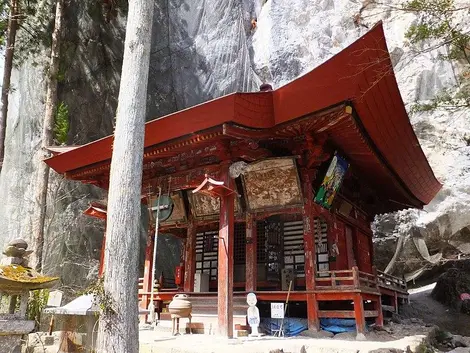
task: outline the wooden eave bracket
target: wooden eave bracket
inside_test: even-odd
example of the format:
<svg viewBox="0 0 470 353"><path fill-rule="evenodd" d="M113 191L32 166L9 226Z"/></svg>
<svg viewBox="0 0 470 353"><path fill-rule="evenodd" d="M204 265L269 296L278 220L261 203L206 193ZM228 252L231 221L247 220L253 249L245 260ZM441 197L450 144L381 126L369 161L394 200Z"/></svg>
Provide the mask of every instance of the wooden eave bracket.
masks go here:
<svg viewBox="0 0 470 353"><path fill-rule="evenodd" d="M236 191L229 188L229 187L225 186L223 181L218 181L211 178L206 174L204 180L197 188L192 191L194 194L199 192L206 195L213 197L225 197L229 195L234 194L238 195Z"/></svg>

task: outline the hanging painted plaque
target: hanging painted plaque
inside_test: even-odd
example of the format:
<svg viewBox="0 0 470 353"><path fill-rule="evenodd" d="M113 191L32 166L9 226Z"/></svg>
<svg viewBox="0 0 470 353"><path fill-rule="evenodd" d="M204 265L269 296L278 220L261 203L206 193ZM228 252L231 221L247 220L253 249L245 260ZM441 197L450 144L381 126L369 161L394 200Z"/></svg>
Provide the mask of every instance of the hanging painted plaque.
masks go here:
<svg viewBox="0 0 470 353"><path fill-rule="evenodd" d="M187 192L188 199L193 214L197 219L208 218L218 218L220 211L220 202L219 198L212 197L201 193L194 193L193 194L191 190ZM236 196L234 202L235 213L238 213L240 210L239 200Z"/></svg>
<svg viewBox="0 0 470 353"><path fill-rule="evenodd" d="M327 209L330 209L332 205L334 199L341 186L343 180L349 165L346 160L339 156L335 153L330 164L322 183L315 196L315 202Z"/></svg>
<svg viewBox="0 0 470 353"><path fill-rule="evenodd" d="M282 208L298 206L302 205L302 194L295 159L291 157L282 157L278 158L272 158L251 163L246 167L242 177L244 188L246 202L249 210L254 211L275 208Z"/></svg>

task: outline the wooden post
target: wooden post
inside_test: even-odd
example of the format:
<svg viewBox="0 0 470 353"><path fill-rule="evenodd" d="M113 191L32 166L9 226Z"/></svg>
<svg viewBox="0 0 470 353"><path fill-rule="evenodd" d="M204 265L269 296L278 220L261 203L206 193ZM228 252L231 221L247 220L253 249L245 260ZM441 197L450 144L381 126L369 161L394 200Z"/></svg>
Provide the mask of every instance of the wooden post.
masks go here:
<svg viewBox="0 0 470 353"><path fill-rule="evenodd" d="M353 266L352 269L353 278L354 288L359 288L360 286L359 275L358 268L357 266Z"/></svg>
<svg viewBox="0 0 470 353"><path fill-rule="evenodd" d="M219 334L229 338L233 338L233 257L234 235L234 193L220 197L220 210L219 231L218 254L218 318ZM233 181L229 175L228 165L224 165L221 173L223 181L228 188L234 189Z"/></svg>
<svg viewBox="0 0 470 353"><path fill-rule="evenodd" d="M394 291L394 305L395 311L398 315L399 312L398 305L398 298L397 293L398 292Z"/></svg>
<svg viewBox="0 0 470 353"><path fill-rule="evenodd" d="M374 277L374 280L375 286L378 290L378 277L377 268L374 264L372 267L372 273Z"/></svg>
<svg viewBox="0 0 470 353"><path fill-rule="evenodd" d="M356 293L354 296L354 309L356 325L357 335L356 339L359 340L364 340L365 338L364 334L365 328L365 323L364 310L362 297L360 293Z"/></svg>
<svg viewBox="0 0 470 353"><path fill-rule="evenodd" d="M384 321L382 307L381 297L379 294L378 299L375 303L375 309L378 313L378 315L375 321L377 326L381 327L384 325Z"/></svg>
<svg viewBox="0 0 470 353"><path fill-rule="evenodd" d="M151 274L152 276L153 256L154 242L153 231L150 229L147 237L147 241L145 253L144 271L143 284L143 293L149 293L151 290L152 281ZM149 303L150 299L150 294L144 294L143 295L140 303L140 307L146 310Z"/></svg>
<svg viewBox="0 0 470 353"><path fill-rule="evenodd" d="M193 221L194 220L190 220L187 230L187 237L185 245L185 257L184 264L185 262L184 281L184 292L194 292L194 282L196 267L196 237L197 229Z"/></svg>
<svg viewBox="0 0 470 353"><path fill-rule="evenodd" d="M315 294L313 293L315 289L315 278L316 262L314 230L314 217L313 198L312 181L309 172L306 170L302 170L303 189L304 197L304 203L302 213L303 219L305 262L305 275L306 285L307 295L307 308L308 330L319 331L318 306Z"/></svg>
<svg viewBox="0 0 470 353"><path fill-rule="evenodd" d="M247 292L251 292L256 291L257 287L257 235L256 222L252 214L248 213L246 220L246 278L245 289Z"/></svg>

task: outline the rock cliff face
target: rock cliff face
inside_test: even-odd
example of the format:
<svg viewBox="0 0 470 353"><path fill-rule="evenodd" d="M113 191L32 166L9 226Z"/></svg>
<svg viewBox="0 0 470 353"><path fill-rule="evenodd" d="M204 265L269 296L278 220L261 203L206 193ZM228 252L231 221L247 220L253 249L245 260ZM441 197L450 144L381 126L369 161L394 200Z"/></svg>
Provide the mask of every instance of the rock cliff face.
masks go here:
<svg viewBox="0 0 470 353"><path fill-rule="evenodd" d="M353 22L363 3L343 0L242 0L156 0L147 104L147 112L149 120L234 91L255 91L261 82L269 82L278 87L307 72L344 48L368 29ZM65 15L66 29L63 45L59 100L68 105L70 125L68 144L82 144L112 133L117 97L125 31L125 9L121 8L109 12L96 1L86 0L69 4ZM437 112L414 115L412 121L419 139L437 175L444 184L444 188L425 212L407 211L382 217L376 225L377 233L382 240L378 252L384 267L393 253L397 236L405 237L405 255L417 248L411 238L423 238L431 254L443 252L445 256L459 251L470 252L465 243L469 233L470 218L463 213L468 207L470 152L464 137L470 133L464 113ZM15 70L13 79L15 90L11 93L7 132L6 156L0 178L0 243L15 236L28 237L30 233L31 199L35 182L36 160L34 156L39 146L40 128L44 110L45 70L48 54L46 49L43 54L27 60ZM60 275L65 286L77 288L96 275L104 223L82 215L89 201L106 197L101 190L60 179L53 173L48 202L47 241L45 252L45 271ZM412 15L368 6L362 13L364 26L384 20L386 34L402 96L406 104L428 99L441 88L453 85L455 68L436 59L438 54L433 52L417 56L405 44L404 31L416 18ZM429 262L420 255L417 262L400 268L410 272ZM145 226L135 240L145 243ZM256 18L256 28L251 27Z"/></svg>

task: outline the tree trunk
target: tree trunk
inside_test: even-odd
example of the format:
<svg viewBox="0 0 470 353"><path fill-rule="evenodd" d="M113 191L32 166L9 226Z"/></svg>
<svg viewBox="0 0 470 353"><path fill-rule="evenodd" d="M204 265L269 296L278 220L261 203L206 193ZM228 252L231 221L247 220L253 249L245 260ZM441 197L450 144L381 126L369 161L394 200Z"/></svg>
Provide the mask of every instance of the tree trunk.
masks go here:
<svg viewBox="0 0 470 353"><path fill-rule="evenodd" d="M49 167L42 160L48 157L48 153L47 148L53 144L53 133L55 116L57 105L57 76L59 68L60 42L60 37L63 25L62 18L64 0L57 0L56 5L55 27L52 36L52 42L48 80L47 85L46 98L41 147L40 151L38 152L39 160L37 182L35 188L34 203L35 201L32 228L32 248L34 251L32 255L32 266L41 272L42 266L42 258L44 239L44 226L45 220L47 195L49 176Z"/></svg>
<svg viewBox="0 0 470 353"><path fill-rule="evenodd" d="M98 343L98 352L121 353L138 353L138 298L137 294L138 276L138 267L141 183L143 162L144 131L149 64L154 1L144 0L129 1L125 44L112 157L108 200L108 204L104 284L105 300L100 303L104 306L101 316Z"/></svg>
<svg viewBox="0 0 470 353"><path fill-rule="evenodd" d="M8 34L7 38L4 63L4 68L1 99L2 107L0 118L0 171L1 169L4 158L5 140L8 106L8 102L12 69L13 65L13 59L16 35L18 24L18 0L11 0L10 5L10 13L7 30Z"/></svg>

